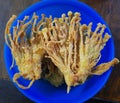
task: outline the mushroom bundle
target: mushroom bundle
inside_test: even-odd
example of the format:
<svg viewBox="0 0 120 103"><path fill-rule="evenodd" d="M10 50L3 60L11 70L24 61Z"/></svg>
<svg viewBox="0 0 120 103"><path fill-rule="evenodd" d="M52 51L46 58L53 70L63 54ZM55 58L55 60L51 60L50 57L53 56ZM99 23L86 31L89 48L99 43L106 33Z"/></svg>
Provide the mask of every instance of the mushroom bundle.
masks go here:
<svg viewBox="0 0 120 103"><path fill-rule="evenodd" d="M11 17L6 26L5 33L5 40L11 51L13 58L13 62L10 69L14 68L14 60L16 61L16 65L18 66L19 73L16 73L13 77L13 81L18 84L19 87L23 89L27 89L31 87L35 80L41 79L42 78L49 81L52 84L57 87L64 83L65 82L67 86L67 93L69 93L70 89L71 86L75 86L84 83L89 76L94 75L100 75L109 70L111 66L113 66L118 63L119 63L119 61L116 57L112 60L105 63L102 63L96 66L96 65L99 61L101 57L101 51L105 46L107 42L111 37L108 33L105 33L105 29L106 27L104 24L98 23L95 30L92 29L92 22L91 22L87 25L88 24L83 24L81 23L81 19L85 19L80 17L80 13L76 12L74 13L70 11L69 11L67 15L63 14L62 14L60 18L45 17L43 13L41 20L37 14L35 12L32 17L31 19L29 16L25 16L22 20L18 20L17 25L13 27L13 32L10 31L11 26L14 21L16 18L15 14ZM30 84L26 87L20 84L19 84L17 80L20 76L21 76L26 79L31 80Z"/></svg>

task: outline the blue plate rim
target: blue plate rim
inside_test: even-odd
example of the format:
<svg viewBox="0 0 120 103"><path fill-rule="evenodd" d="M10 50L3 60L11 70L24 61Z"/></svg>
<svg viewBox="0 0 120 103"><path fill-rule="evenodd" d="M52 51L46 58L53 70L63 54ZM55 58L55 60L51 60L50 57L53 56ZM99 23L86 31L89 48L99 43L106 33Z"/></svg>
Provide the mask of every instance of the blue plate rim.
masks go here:
<svg viewBox="0 0 120 103"><path fill-rule="evenodd" d="M107 28L111 35L112 35L109 28L107 24L102 18L99 14L98 16L98 13L87 5L79 1L75 0L76 1L72 0L71 2L67 2L64 0L58 1L60 0L56 1L58 0L54 1L55 0L51 1L46 0L44 1L37 2L26 9L21 13L19 15L17 18L18 19L22 17L24 17L22 16L28 14L28 15L32 12L34 12L35 8L34 7L42 6L46 6L46 4L49 5L49 4L53 4L56 3L54 4L59 3L67 3L69 5L73 4L71 3L76 3L78 5L83 5L86 9L91 10L92 13L96 14L100 20L101 21L107 25ZM105 80L103 81L101 86L98 87L100 88L96 88L96 91L92 92L91 96L90 94L87 98L86 97L84 101L83 99L83 102L89 99L99 92L103 87L107 81L111 73L112 69L108 70L110 71L107 71ZM7 56L5 52L6 52L6 48L8 48L8 47L5 43L4 46L4 62L7 69L8 74L9 74L10 79L12 79L12 77L8 70L9 69L7 64L6 59ZM24 94L25 96L34 101L38 103L43 103L39 101L38 101L35 99L30 95L26 94L23 90L16 86L15 82L14 84L20 92ZM112 43L111 44L111 49L112 47L111 51L112 50L111 53L112 58L114 58L114 46L113 37L111 41Z"/></svg>

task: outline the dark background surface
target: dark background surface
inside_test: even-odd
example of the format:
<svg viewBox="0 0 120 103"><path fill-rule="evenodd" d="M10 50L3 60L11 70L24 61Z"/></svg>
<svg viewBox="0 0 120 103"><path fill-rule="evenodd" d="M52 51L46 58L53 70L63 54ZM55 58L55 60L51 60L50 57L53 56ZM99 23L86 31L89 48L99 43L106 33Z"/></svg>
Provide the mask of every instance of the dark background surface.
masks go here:
<svg viewBox="0 0 120 103"><path fill-rule="evenodd" d="M0 103L34 103L25 97L16 89L11 81L10 81L6 70L5 67L3 56L4 40L4 31L6 23L12 14L16 14L17 15L25 9L25 8L38 1L39 0L0 0L0 58L1 56L0 61ZM83 2L87 4L96 10L104 19L108 24L112 32L115 43L115 51L116 55L115 56L120 59L120 0L80 0ZM118 64L118 65L114 67L113 71L108 81L101 91L94 97L90 100L85 103L101 103L116 102L116 103L120 102L120 64Z"/></svg>

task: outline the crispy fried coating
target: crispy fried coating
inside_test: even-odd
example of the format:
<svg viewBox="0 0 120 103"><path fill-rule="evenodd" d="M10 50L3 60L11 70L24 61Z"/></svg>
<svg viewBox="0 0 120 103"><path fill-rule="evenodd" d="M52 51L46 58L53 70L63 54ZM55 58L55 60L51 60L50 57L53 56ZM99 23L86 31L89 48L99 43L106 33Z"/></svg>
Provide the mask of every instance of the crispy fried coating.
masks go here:
<svg viewBox="0 0 120 103"><path fill-rule="evenodd" d="M13 22L16 18L16 16L14 15L12 16L6 25L5 34L5 40L7 44L11 50L11 51L13 58L13 62L11 66L11 70L13 68L14 64L14 60L16 61L16 65L18 66L19 73L16 73L13 77L13 81L17 83L19 87L23 89L27 89L31 87L35 80L37 80L41 78L41 63L43 56L45 52L44 49L41 48L41 41L40 34L37 33L38 26L42 24L40 23L43 23L43 20L41 20L37 25L36 23L38 16L34 13L31 19L29 19L29 16L25 16L23 20L18 20L17 25L13 27L13 33L10 32L10 28ZM30 84L27 86L26 87L20 84L19 84L17 80L20 76L24 77L26 79L31 80ZM29 32L31 28L31 32L28 33L27 30L29 30ZM27 37L28 35L30 36L29 38ZM44 18L45 17L41 18L44 19Z"/></svg>
<svg viewBox="0 0 120 103"><path fill-rule="evenodd" d="M107 71L110 67L115 65L115 64L119 63L119 61L116 57L112 60L105 63L101 63L100 65L96 66L101 57L101 51L105 46L107 42L111 37L108 33L105 33L105 29L106 27L104 24L98 23L95 30L92 29L92 23L91 21L88 25L86 24L81 24L81 20L80 13L76 12L74 13L70 11L69 11L67 15L66 14L62 14L60 18L52 18L52 16L51 16L47 18L43 13L42 18L39 22L38 18L39 18L34 12L34 14L30 20L27 19L30 17L26 16L23 20L19 20L17 25L13 29L13 33L11 36L10 29L11 25L14 20L15 20L16 16L14 15L11 17L6 26L5 35L5 39L6 43L9 47L13 56L13 61L12 66L13 68L14 62L14 58L19 69L19 73L16 73L13 78L14 82L15 82L19 85L18 86L24 89L30 88L34 81L40 79L41 77L47 80L52 84L57 87L61 85L64 81L67 85L67 93L69 93L70 89L71 86L75 86L85 82L89 75L100 75ZM23 78L31 80L30 84L26 87L25 87L17 82L17 80L20 76L25 77ZM27 36L30 34L27 34L27 30L31 24L31 30L30 28L31 32L29 38ZM25 21L28 20L27 22Z"/></svg>
<svg viewBox="0 0 120 103"><path fill-rule="evenodd" d="M61 72L63 73L65 81L68 87L67 88L67 93L69 93L70 89L71 86L75 86L85 82L89 75L93 74L98 75L102 74L107 71L110 67L119 62L119 60L115 58L110 62L101 64L96 67L95 67L98 62L100 59L101 55L101 51L104 47L105 46L107 41L109 40L111 36L107 33L105 33L104 37L102 37L104 33L105 27L105 25L100 23L99 23L94 31L92 31L92 23L87 24L89 25L84 24L80 24L80 19L81 21L80 15L78 12L74 13L70 12L68 12L68 17L64 14L63 13L61 18L54 18L54 20L49 24L50 26L42 30L44 40L45 48L48 54L48 58L50 58L54 64L58 67Z"/></svg>

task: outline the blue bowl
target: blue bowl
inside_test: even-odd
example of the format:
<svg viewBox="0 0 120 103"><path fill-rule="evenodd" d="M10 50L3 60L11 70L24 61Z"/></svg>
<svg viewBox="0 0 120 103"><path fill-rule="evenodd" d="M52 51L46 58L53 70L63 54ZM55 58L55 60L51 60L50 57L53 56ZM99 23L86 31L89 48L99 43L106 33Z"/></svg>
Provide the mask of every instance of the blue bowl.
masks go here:
<svg viewBox="0 0 120 103"><path fill-rule="evenodd" d="M38 80L34 83L30 89L26 90L24 90L20 88L15 84L15 85L18 89L21 92L27 97L32 100L39 103L81 103L89 99L95 95L104 85L108 79L111 72L111 68L109 71L100 76L94 76L89 79L82 85L77 86L72 88L69 94L66 93L66 85L62 85L62 86L57 88L53 86L47 82L42 80ZM103 19L92 9L83 3L76 0L43 0L45 1L38 2L29 7L20 14L15 21L12 26L16 25L18 19L23 19L25 15L27 15L32 16L34 11L35 13L36 11L37 15L41 15L42 13L46 14L46 16L52 15L54 17L60 17L62 13L67 13L68 11L79 12L81 13L82 21L80 22L87 24L91 22L92 20L93 24L93 31L98 23L100 22L106 25L107 27L108 28L104 31L107 32L111 35L110 31L107 25ZM114 48L113 39L111 38L107 43L107 44L103 50L101 51L102 56L99 63L98 64L102 62L107 62L114 58ZM4 58L7 70L10 77L12 79L14 74L17 72L18 72L18 69L16 65L11 71L10 68L10 67L12 63L12 57L11 52L7 45L5 43L4 50ZM19 81L20 84L26 85L30 82L29 81L22 78L20 78Z"/></svg>

